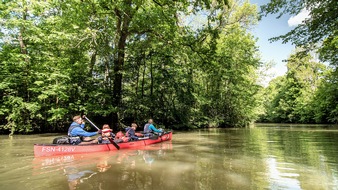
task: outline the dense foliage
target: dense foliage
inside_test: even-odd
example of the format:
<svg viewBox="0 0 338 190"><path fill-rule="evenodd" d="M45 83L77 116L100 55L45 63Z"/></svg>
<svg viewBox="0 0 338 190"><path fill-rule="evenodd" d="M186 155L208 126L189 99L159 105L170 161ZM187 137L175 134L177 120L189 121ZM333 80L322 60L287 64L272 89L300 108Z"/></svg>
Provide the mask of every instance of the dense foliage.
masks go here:
<svg viewBox="0 0 338 190"><path fill-rule="evenodd" d="M1 131L13 133L21 132L66 130L73 115L85 113L97 123L108 123L117 128L121 122L128 124L133 121L143 124L147 118L153 117L158 124L174 127L211 126L243 126L254 120L257 103L255 95L260 87L256 85L257 69L260 65L257 55L254 37L248 32L248 28L257 21L256 6L241 1L229 0L197 0L193 1L143 0L119 0L115 1L101 0L64 0L60 1L50 0L43 1L33 0L2 1L0 8L1 25L0 56L0 95L0 122Z"/></svg>
<svg viewBox="0 0 338 190"><path fill-rule="evenodd" d="M288 71L286 75L272 80L269 84L269 86L262 91L262 99L264 109L258 121L263 122L292 123L338 123L338 105L337 107L338 99L338 83L336 75L332 68L326 68L326 66L317 62L307 62L304 60L299 60L304 62L298 66L301 68L296 70L291 66L296 66L288 64Z"/></svg>
<svg viewBox="0 0 338 190"><path fill-rule="evenodd" d="M309 55L305 57L299 58L295 54L291 55L288 61L287 66L288 70L285 76L279 77L271 81L268 87L264 91L264 105L266 112L261 117L261 121L270 122L301 123L323 123L336 122L332 114L326 114L324 113L333 111L335 110L327 106L323 107L326 103L325 102L329 94L325 93L323 95L323 88L327 89L327 82L324 80L331 74L330 70L327 70L325 65L316 61ZM330 102L334 102L334 100L330 100Z"/></svg>
<svg viewBox="0 0 338 190"><path fill-rule="evenodd" d="M270 82L269 86L264 91L263 99L265 111L261 113L260 121L279 122L306 123L338 123L338 72L337 68L338 60L338 10L337 1L331 0L320 1L310 0L289 1L287 0L271 0L268 4L261 7L263 14L278 13L295 15L305 10L309 12L309 16L303 22L288 33L272 39L272 41L281 40L295 44L298 48L295 54L291 55L287 64L288 70L285 76L276 79ZM319 61L309 55L319 55ZM330 66L327 68L318 61L326 63Z"/></svg>
<svg viewBox="0 0 338 190"><path fill-rule="evenodd" d="M160 125L173 128L213 127L218 126L244 126L257 119L260 113L259 121L277 122L330 123L338 123L337 46L337 9L336 2L331 0L323 1L304 0L298 1L272 0L261 8L263 14L278 13L296 14L305 9L310 12L310 17L289 33L272 39L292 43L301 48L288 59L288 71L285 76L275 79L265 89L257 84L261 63L258 56L254 38L248 30L257 22L257 11L255 6L246 1L236 0L196 0L192 1L180 0L176 1L162 0L48 0L44 1L32 0L7 0L0 3L0 132L12 134L16 132L24 133L33 132L63 131L67 129L73 115L86 114L98 124L108 123L116 129L133 121L141 125L151 116ZM308 54L316 50L321 61L330 63L331 67L327 68Z"/></svg>

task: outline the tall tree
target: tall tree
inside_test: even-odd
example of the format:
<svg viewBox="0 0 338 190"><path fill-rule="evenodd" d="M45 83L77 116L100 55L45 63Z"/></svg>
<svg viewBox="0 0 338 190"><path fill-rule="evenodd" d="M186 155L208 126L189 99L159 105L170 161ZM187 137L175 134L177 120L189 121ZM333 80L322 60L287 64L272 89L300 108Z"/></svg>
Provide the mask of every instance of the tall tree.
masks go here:
<svg viewBox="0 0 338 190"><path fill-rule="evenodd" d="M290 56L287 65L288 70L285 76L271 82L266 90L268 103L266 104L267 116L265 119L272 122L307 123L314 122L312 107L314 96L323 77L323 73L325 70L325 65L316 61L309 55L300 59L295 53Z"/></svg>
<svg viewBox="0 0 338 190"><path fill-rule="evenodd" d="M325 73L324 71L324 77L319 86L317 92L316 90L315 96L311 103L312 107L311 110L314 115L314 118L315 122L320 123L333 123L337 124L338 122L338 95L337 97L338 91L338 81L337 72L332 69L328 69Z"/></svg>

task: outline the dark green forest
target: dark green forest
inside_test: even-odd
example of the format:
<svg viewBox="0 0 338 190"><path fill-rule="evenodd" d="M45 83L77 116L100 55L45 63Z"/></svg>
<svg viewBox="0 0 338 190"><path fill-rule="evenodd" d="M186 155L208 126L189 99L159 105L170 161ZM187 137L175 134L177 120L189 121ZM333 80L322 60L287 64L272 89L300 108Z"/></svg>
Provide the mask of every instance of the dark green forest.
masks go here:
<svg viewBox="0 0 338 190"><path fill-rule="evenodd" d="M0 130L4 134L66 131L74 115L85 114L97 124L109 123L115 130L133 122L143 125L149 118L153 118L156 124L162 127L174 129L181 129L205 127L242 127L256 121L266 122L311 123L338 123L338 96L337 49L338 45L337 28L337 1L324 1L319 3L313 0L304 0L293 2L274 0L260 8L248 1L236 0L196 0L192 1L180 0L77 0L2 0L0 7ZM261 71L267 64L261 61L256 38L251 34L251 30L266 14L298 14L305 7L311 12L311 17L287 34L271 39L273 41L291 42L299 48L287 61L288 70L286 75L272 80L266 88L259 83L262 77Z"/></svg>

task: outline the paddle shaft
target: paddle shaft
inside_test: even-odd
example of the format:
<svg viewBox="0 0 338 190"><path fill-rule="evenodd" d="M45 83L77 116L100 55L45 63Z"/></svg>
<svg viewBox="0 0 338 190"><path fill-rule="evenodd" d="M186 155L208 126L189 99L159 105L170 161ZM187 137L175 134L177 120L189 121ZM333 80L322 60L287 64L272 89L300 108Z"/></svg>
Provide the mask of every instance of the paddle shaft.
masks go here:
<svg viewBox="0 0 338 190"><path fill-rule="evenodd" d="M94 123L85 116L83 116L88 122L98 130L100 130Z"/></svg>
<svg viewBox="0 0 338 190"><path fill-rule="evenodd" d="M100 130L94 123L85 116L83 116L88 122L98 130ZM111 143L119 150L121 148L116 144L118 143L114 142L111 138L108 138Z"/></svg>

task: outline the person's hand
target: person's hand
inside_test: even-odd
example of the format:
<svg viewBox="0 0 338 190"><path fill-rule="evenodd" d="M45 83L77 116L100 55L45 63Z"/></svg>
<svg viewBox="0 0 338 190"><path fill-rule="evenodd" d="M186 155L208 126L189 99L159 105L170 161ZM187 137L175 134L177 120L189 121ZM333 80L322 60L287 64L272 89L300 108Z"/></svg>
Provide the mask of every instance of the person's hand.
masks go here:
<svg viewBox="0 0 338 190"><path fill-rule="evenodd" d="M85 119L86 117L86 115L83 115L82 118Z"/></svg>
<svg viewBox="0 0 338 190"><path fill-rule="evenodd" d="M97 134L98 132L98 134L102 134L102 130L98 130Z"/></svg>

